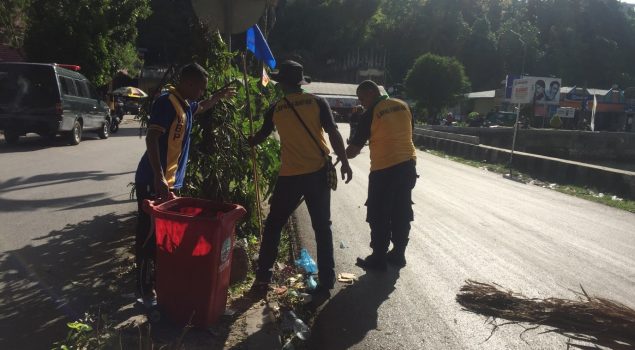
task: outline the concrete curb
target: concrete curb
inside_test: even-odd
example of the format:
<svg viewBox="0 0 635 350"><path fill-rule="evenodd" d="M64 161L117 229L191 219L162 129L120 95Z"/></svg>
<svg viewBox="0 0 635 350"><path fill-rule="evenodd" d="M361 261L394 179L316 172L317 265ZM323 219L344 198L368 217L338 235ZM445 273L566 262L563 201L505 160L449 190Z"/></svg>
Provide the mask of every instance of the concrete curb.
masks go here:
<svg viewBox="0 0 635 350"><path fill-rule="evenodd" d="M276 318L273 310L273 306L266 302L264 302L245 313L245 332L247 333L246 350L266 350L279 349L282 347L280 335L276 323Z"/></svg>

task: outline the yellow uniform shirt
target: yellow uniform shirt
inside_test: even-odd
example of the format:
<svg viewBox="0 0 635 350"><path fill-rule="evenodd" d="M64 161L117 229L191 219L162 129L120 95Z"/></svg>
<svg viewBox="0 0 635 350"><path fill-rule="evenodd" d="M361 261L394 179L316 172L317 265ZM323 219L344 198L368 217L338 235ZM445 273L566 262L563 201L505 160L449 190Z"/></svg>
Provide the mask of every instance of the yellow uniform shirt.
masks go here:
<svg viewBox="0 0 635 350"><path fill-rule="evenodd" d="M403 101L397 99L382 97L373 107L366 111L362 118L351 143L362 148L367 140L369 140L371 167L371 171L381 170L411 160L416 160L416 150L412 139L413 123L413 117L407 104Z"/></svg>
<svg viewBox="0 0 635 350"><path fill-rule="evenodd" d="M324 131L336 126L330 108L324 99L314 95L300 92L285 96L292 105L319 145L312 139L292 109L284 98L271 107L265 115L262 130L267 134L271 132L275 126L279 134L281 145L281 161L280 176L292 176L312 173L319 170L325 166L325 155L331 153L325 138Z"/></svg>

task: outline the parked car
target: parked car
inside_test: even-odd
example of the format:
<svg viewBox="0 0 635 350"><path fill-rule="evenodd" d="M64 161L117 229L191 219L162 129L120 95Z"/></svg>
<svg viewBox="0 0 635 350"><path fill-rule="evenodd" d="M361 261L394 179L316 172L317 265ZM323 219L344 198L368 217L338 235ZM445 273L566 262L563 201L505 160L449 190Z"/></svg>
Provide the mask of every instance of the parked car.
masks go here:
<svg viewBox="0 0 635 350"><path fill-rule="evenodd" d="M485 122L488 126L506 126L513 127L516 121L516 112L509 112L499 111L497 112L491 112L487 114Z"/></svg>
<svg viewBox="0 0 635 350"><path fill-rule="evenodd" d="M83 131L89 130L97 133L100 138L105 139L109 137L110 112L107 104L100 99L91 83L81 74L76 71L54 64L26 63L0 63L0 130L4 130L5 141L10 144L18 143L20 136L33 131L44 137L53 138L58 134L64 135L72 146L81 142Z"/></svg>

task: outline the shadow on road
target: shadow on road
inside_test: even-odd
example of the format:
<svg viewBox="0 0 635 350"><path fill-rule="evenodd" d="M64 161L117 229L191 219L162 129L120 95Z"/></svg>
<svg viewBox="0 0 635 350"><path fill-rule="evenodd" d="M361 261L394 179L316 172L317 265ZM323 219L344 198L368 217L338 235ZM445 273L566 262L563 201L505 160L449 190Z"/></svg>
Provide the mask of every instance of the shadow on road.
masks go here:
<svg viewBox="0 0 635 350"><path fill-rule="evenodd" d="M63 339L67 333L66 322L78 320L92 306L97 305L101 311L91 310L96 314L119 309L125 302L117 290L116 285L129 285L132 292L134 285L130 271L133 259L126 252L133 246L135 218L134 213L119 215L111 213L75 224L69 224L64 228L35 239L35 244L17 250L9 251L0 256L0 349L48 349L56 341Z"/></svg>
<svg viewBox="0 0 635 350"><path fill-rule="evenodd" d="M390 295L395 289L396 282L399 277L399 270L390 268L385 272L368 272L360 277L356 283L340 291L332 298L328 302L320 312L313 325L310 349L318 349L341 350L348 349L364 339L369 331L377 329L378 310L382 303L388 299Z"/></svg>
<svg viewBox="0 0 635 350"><path fill-rule="evenodd" d="M25 211L44 208L59 208L62 210L102 206L127 202L129 200L115 200L111 198L103 198L104 193L96 193L78 196L72 196L46 199L28 200L15 199L7 198L10 192L71 183L88 180L96 182L95 188L98 188L101 181L108 180L122 175L133 174L135 171L118 173L105 173L101 171L83 171L81 172L55 173L32 176L27 178L17 177L0 182L0 207L4 211L10 212Z"/></svg>

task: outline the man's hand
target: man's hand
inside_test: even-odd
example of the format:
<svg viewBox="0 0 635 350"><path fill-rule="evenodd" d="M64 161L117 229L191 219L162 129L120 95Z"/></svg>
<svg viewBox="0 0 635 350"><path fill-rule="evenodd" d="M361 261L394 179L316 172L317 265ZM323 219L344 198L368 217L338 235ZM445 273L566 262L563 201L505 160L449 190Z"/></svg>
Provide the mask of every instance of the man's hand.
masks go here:
<svg viewBox="0 0 635 350"><path fill-rule="evenodd" d="M174 198L176 196L170 192L168 183L164 176L160 176L160 177L155 176L154 186L158 201L163 202Z"/></svg>
<svg viewBox="0 0 635 350"><path fill-rule="evenodd" d="M360 154L362 148L358 146L351 144L346 148L346 154L348 159L352 159L356 157L356 156Z"/></svg>
<svg viewBox="0 0 635 350"><path fill-rule="evenodd" d="M346 161L347 162L343 162L341 168L341 172L342 180L345 181L346 184L350 182L352 180L352 176L353 176L352 170L348 162Z"/></svg>
<svg viewBox="0 0 635 350"><path fill-rule="evenodd" d="M221 100L230 98L236 95L236 89L233 87L227 87L215 93L209 98L200 102L198 110L197 109L196 114L202 113L211 108L215 105Z"/></svg>

